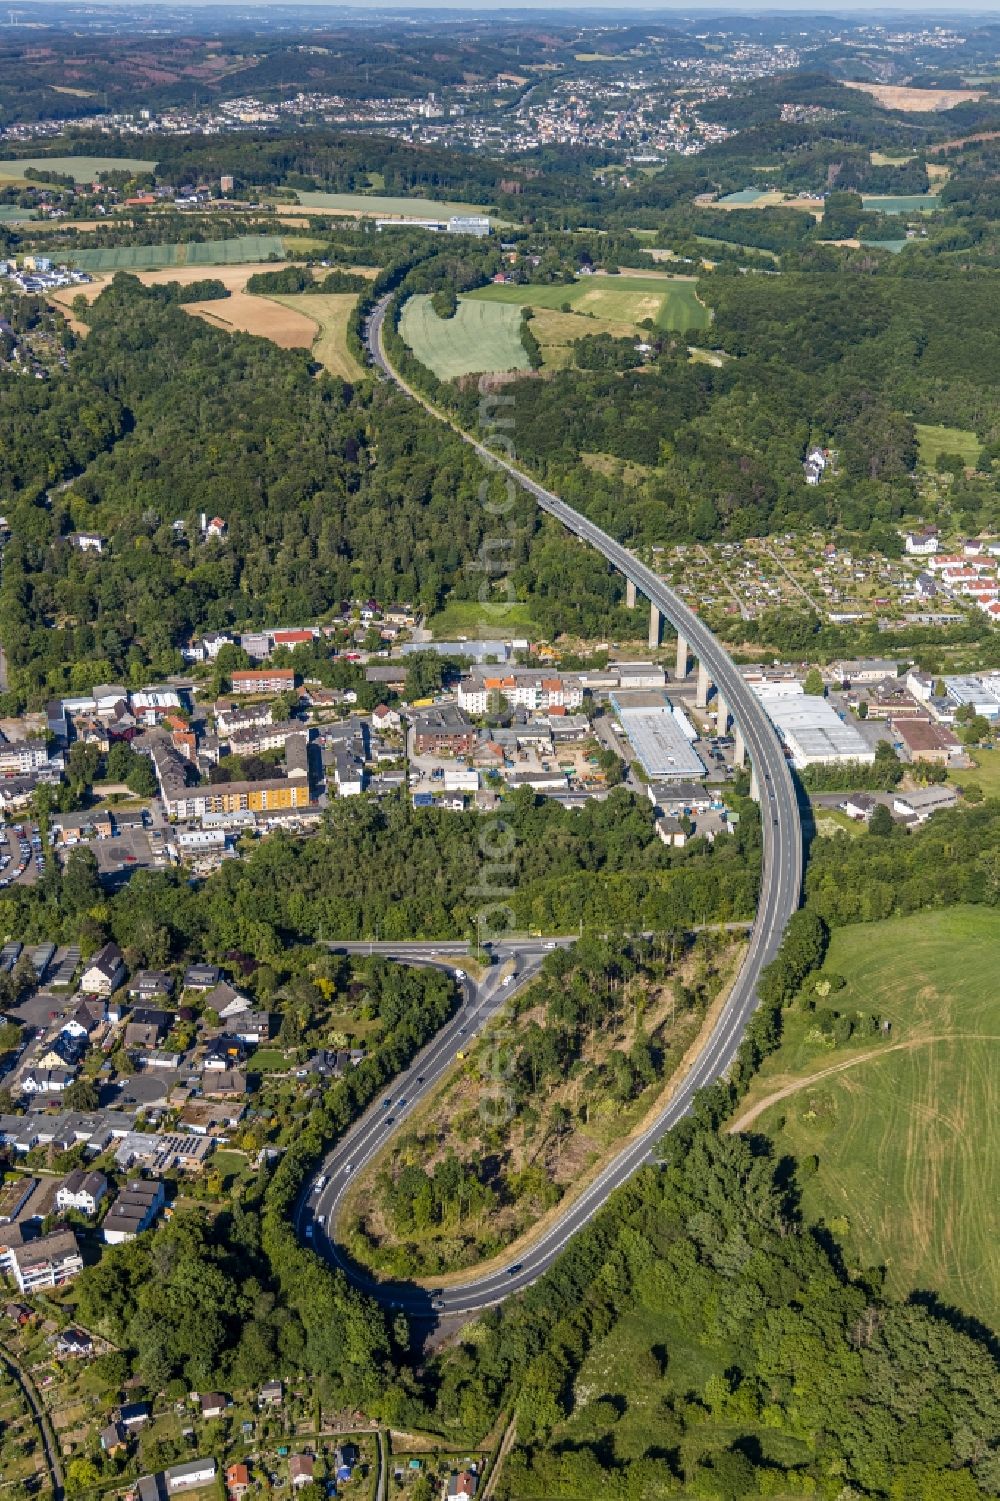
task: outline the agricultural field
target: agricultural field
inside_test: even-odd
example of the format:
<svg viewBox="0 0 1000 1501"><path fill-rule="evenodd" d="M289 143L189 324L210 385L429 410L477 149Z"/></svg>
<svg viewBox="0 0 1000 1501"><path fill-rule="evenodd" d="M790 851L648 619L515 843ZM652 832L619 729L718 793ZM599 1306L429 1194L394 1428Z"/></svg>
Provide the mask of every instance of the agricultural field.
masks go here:
<svg viewBox="0 0 1000 1501"><path fill-rule="evenodd" d="M183 310L227 332L243 332L267 338L281 348L310 348L317 337L319 324L304 313L284 306L276 299L252 295L244 291L233 291L227 299L182 304Z"/></svg>
<svg viewBox="0 0 1000 1501"><path fill-rule="evenodd" d="M357 301L357 294L348 292L332 294L317 293L247 299L253 301L268 301L281 307L289 316L311 322L313 329L313 338L309 340L316 360L329 372L349 382L363 378L365 372L348 348L347 333L349 319Z"/></svg>
<svg viewBox="0 0 1000 1501"><path fill-rule="evenodd" d="M15 205L0 205L0 224L24 224L36 219L37 215L34 210L22 208Z"/></svg>
<svg viewBox="0 0 1000 1501"><path fill-rule="evenodd" d="M308 212L316 213L408 218L412 219L445 218L455 215L482 214L492 213L492 209L487 206L406 196L402 197L384 195L311 191L299 191L297 195L298 205Z"/></svg>
<svg viewBox="0 0 1000 1501"><path fill-rule="evenodd" d="M822 218L823 206L813 199L800 197L788 197L782 190L762 190L747 188L715 200L709 194L704 197L705 206L723 210L762 209L773 207L788 208L812 213L815 218Z"/></svg>
<svg viewBox="0 0 1000 1501"><path fill-rule="evenodd" d="M883 195L879 196L863 195L862 202L865 210L889 215L900 214L931 213L938 209L940 202L938 195L931 193L906 195Z"/></svg>
<svg viewBox="0 0 1000 1501"><path fill-rule="evenodd" d="M54 157L43 157L0 160L0 182L24 182L27 169L47 170L73 178L76 183L91 183L100 172L125 171L135 174L150 172L157 166L155 161L121 157L77 156Z"/></svg>
<svg viewBox="0 0 1000 1501"><path fill-rule="evenodd" d="M469 300L490 302L559 310L567 303L574 314L592 314L595 318L635 325L650 317L658 328L680 332L707 327L711 317L709 309L698 300L695 278L621 275L584 277L569 285L526 286L522 285L490 285L469 294ZM590 327L580 332L599 331Z"/></svg>
<svg viewBox="0 0 1000 1501"><path fill-rule="evenodd" d="M928 89L850 81L844 80L844 86L869 94L881 107L906 112L934 112L950 110L960 104L975 101L983 97L984 90L955 88L943 89Z"/></svg>
<svg viewBox="0 0 1000 1501"><path fill-rule="evenodd" d="M968 466L975 466L978 461L982 446L974 431L938 425L915 424L918 447L919 463L933 470L940 453L960 454Z"/></svg>
<svg viewBox="0 0 1000 1501"><path fill-rule="evenodd" d="M1000 1032L1000 1009L995 980L1000 957L1000 932L992 908L954 907L835 931L823 970L847 981L824 1002L842 1014L875 1014L891 1023L890 1037L868 1037L835 1049L816 1031L810 1014L796 1008L786 1013L783 1045L763 1066L733 1128L761 1130L773 1138L777 1152L819 1161L815 1171L800 1174L805 1218L824 1220L844 1242L853 1265L886 1265L889 1290L901 1297L914 1288L933 1290L947 1302L995 1326L1000 1316L1000 1262L996 1256L996 1164L1000 1150L1000 1080L995 1065Z"/></svg>
<svg viewBox="0 0 1000 1501"><path fill-rule="evenodd" d="M572 364L573 354L572 345L578 339L587 335L606 334L614 338L639 338L643 332L630 322L582 316L577 313L566 313L546 308L536 310L531 325L532 332L540 345L544 368L564 368Z"/></svg>
<svg viewBox="0 0 1000 1501"><path fill-rule="evenodd" d="M403 306L399 328L402 337L418 359L443 381L471 373L492 373L530 369L528 359L520 340L520 311L518 307L462 297L454 318L442 319L433 311L430 295L411 297Z"/></svg>
<svg viewBox="0 0 1000 1501"><path fill-rule="evenodd" d="M185 284L205 279L208 274L225 285L232 295L228 300L187 306L207 309L216 314L228 308L232 309L236 298L244 293L248 279L257 272L281 269L272 262L213 268L209 274L204 267L186 266L139 271L135 273L143 285L154 285L172 281ZM99 296L111 279L110 273L97 273L89 284L61 289L51 294L51 301L61 308L75 331L86 335L86 325L77 322L71 314L75 298L82 296L89 303ZM308 345L315 333L314 327L309 338L303 338L301 342L304 347ZM266 299L251 298L254 305ZM257 332L257 328L246 328L250 332Z"/></svg>
<svg viewBox="0 0 1000 1501"><path fill-rule="evenodd" d="M271 235L245 235L226 240L135 246L128 245L73 251L67 258L74 266L90 272L132 271L179 267L201 268L262 262L285 255L282 237Z"/></svg>

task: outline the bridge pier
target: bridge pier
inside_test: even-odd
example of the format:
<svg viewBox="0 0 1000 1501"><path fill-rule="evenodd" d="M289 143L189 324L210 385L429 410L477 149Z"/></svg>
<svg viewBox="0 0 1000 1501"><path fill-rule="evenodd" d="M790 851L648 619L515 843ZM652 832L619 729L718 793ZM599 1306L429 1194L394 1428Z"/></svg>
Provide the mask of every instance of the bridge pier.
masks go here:
<svg viewBox="0 0 1000 1501"><path fill-rule="evenodd" d="M682 635L678 633L675 676L678 681L682 681L687 677L688 667L688 655L689 651L687 639Z"/></svg>
<svg viewBox="0 0 1000 1501"><path fill-rule="evenodd" d="M756 767L752 767L751 774L750 796L755 802L760 802L760 791L757 771Z"/></svg>
<svg viewBox="0 0 1000 1501"><path fill-rule="evenodd" d="M648 643L650 650L660 647L662 624L662 615L658 607L651 601L650 610Z"/></svg>
<svg viewBox="0 0 1000 1501"><path fill-rule="evenodd" d="M725 699L721 693L717 693L716 720L716 736L724 736L728 728L729 718L729 710Z"/></svg>
<svg viewBox="0 0 1000 1501"><path fill-rule="evenodd" d="M626 579L626 607L630 609L634 608L636 604L636 585L632 579Z"/></svg>
<svg viewBox="0 0 1000 1501"><path fill-rule="evenodd" d="M743 734L739 725L737 724L734 730L734 766L738 768L744 767L746 762L746 748Z"/></svg>
<svg viewBox="0 0 1000 1501"><path fill-rule="evenodd" d="M708 695L711 682L708 668L703 662L699 661L696 691L696 707L703 709L707 707Z"/></svg>

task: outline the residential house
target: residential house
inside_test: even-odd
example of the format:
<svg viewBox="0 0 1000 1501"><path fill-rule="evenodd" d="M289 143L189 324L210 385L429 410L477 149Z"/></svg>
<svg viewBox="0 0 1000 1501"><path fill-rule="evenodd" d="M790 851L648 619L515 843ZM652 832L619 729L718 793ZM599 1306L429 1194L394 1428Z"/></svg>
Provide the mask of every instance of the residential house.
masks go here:
<svg viewBox="0 0 1000 1501"><path fill-rule="evenodd" d="M249 1082L247 1074L241 1069L213 1070L205 1074L202 1087L206 1096L227 1100L243 1100L249 1092Z"/></svg>
<svg viewBox="0 0 1000 1501"><path fill-rule="evenodd" d="M126 1430L120 1422L110 1424L101 1431L100 1438L101 1447L104 1452L113 1456L125 1450L128 1444L128 1435Z"/></svg>
<svg viewBox="0 0 1000 1501"><path fill-rule="evenodd" d="M182 984L184 989L205 992L212 990L218 984L221 977L221 970L216 966L208 964L197 964L188 967L184 974Z"/></svg>
<svg viewBox="0 0 1000 1501"><path fill-rule="evenodd" d="M96 1170L76 1169L69 1173L56 1192L56 1205L62 1212L71 1209L90 1217L95 1215L108 1190L108 1181L104 1174Z"/></svg>
<svg viewBox="0 0 1000 1501"><path fill-rule="evenodd" d="M13 1275L20 1291L26 1293L62 1286L73 1279L82 1270L83 1262L75 1236L70 1230L59 1230L13 1249L11 1257Z"/></svg>
<svg viewBox="0 0 1000 1501"><path fill-rule="evenodd" d="M295 673L293 669L273 668L234 671L231 678L233 694L253 694L280 693L292 690L295 686Z"/></svg>
<svg viewBox="0 0 1000 1501"><path fill-rule="evenodd" d="M234 1037L250 1045L258 1045L271 1037L272 1019L268 1011L243 1011L227 1018L224 1024L224 1030L227 1036Z"/></svg>
<svg viewBox="0 0 1000 1501"><path fill-rule="evenodd" d="M854 820L867 822L879 800L871 794L862 792L850 794L841 805L842 811Z"/></svg>
<svg viewBox="0 0 1000 1501"><path fill-rule="evenodd" d="M27 1095L59 1094L66 1090L73 1081L75 1072L65 1068L40 1068L27 1070L21 1080L21 1093Z"/></svg>
<svg viewBox="0 0 1000 1501"><path fill-rule="evenodd" d="M204 1419L213 1419L223 1415L228 1405L228 1399L224 1394L210 1392L201 1394L199 1401L200 1405L201 1415Z"/></svg>
<svg viewBox="0 0 1000 1501"><path fill-rule="evenodd" d="M250 1474L248 1466L244 1463L237 1462L229 1465L225 1473L227 1493L233 1501L242 1501L250 1486Z"/></svg>
<svg viewBox="0 0 1000 1501"><path fill-rule="evenodd" d="M289 1457L289 1473L292 1487L297 1490L311 1483L314 1478L315 1461L313 1456L309 1454L294 1454Z"/></svg>
<svg viewBox="0 0 1000 1501"><path fill-rule="evenodd" d="M115 943L109 941L89 962L80 982L80 988L85 993L104 996L109 996L125 982L126 970L122 953Z"/></svg>
<svg viewBox="0 0 1000 1501"><path fill-rule="evenodd" d="M472 1498L476 1496L479 1484L479 1477L473 1470L464 1470L449 1477L444 1493L447 1498Z"/></svg>
<svg viewBox="0 0 1000 1501"><path fill-rule="evenodd" d="M76 1327L71 1326L58 1335L55 1345L55 1352L59 1357L88 1358L94 1353L94 1342L89 1333Z"/></svg>
<svg viewBox="0 0 1000 1501"><path fill-rule="evenodd" d="M238 991L228 981L222 980L205 997L205 1008L214 1011L224 1021L234 1016L251 1010L251 1002L247 997Z"/></svg>
<svg viewBox="0 0 1000 1501"><path fill-rule="evenodd" d="M218 1074L231 1072L247 1061L249 1054L249 1047L240 1037L228 1035L224 1035L209 1042L203 1056L202 1067L205 1072Z"/></svg>
<svg viewBox="0 0 1000 1501"><path fill-rule="evenodd" d="M134 976L128 987L128 993L131 998L145 1002L168 998L173 993L173 980L165 973L147 970L142 970Z"/></svg>
<svg viewBox="0 0 1000 1501"><path fill-rule="evenodd" d="M125 1028L124 1037L124 1044L127 1049L147 1050L155 1048L167 1034L175 1020L174 1014L157 1008L142 1007L134 1010Z"/></svg>
<svg viewBox="0 0 1000 1501"><path fill-rule="evenodd" d="M103 1225L103 1238L109 1244L120 1244L133 1240L137 1235L151 1226L166 1201L162 1182L137 1179L126 1184L109 1210Z"/></svg>
<svg viewBox="0 0 1000 1501"><path fill-rule="evenodd" d="M64 1024L61 1030L63 1034L72 1039L84 1042L102 1025L106 1018L106 1008L101 998L96 998L92 1001L82 1001Z"/></svg>
<svg viewBox="0 0 1000 1501"><path fill-rule="evenodd" d="M476 729L457 705L444 704L421 711L413 720L414 746L417 755L436 754L468 755L474 750L477 740Z"/></svg>
<svg viewBox="0 0 1000 1501"><path fill-rule="evenodd" d="M86 1049L86 1040L61 1032L37 1058L37 1068L47 1070L62 1068L76 1069Z"/></svg>
<svg viewBox="0 0 1000 1501"><path fill-rule="evenodd" d="M264 1383L260 1390L258 1398L258 1407L280 1407L283 1402L283 1381L275 1379Z"/></svg>

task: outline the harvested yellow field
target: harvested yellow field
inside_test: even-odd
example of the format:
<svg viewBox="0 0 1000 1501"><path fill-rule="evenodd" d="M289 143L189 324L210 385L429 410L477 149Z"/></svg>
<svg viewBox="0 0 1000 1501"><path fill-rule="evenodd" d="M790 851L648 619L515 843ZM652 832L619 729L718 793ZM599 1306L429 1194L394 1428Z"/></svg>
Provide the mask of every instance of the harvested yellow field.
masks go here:
<svg viewBox="0 0 1000 1501"><path fill-rule="evenodd" d="M198 317L227 332L242 332L264 337L282 348L310 348L317 336L318 324L313 319L272 299L238 291L223 299L183 304L184 311Z"/></svg>
<svg viewBox="0 0 1000 1501"><path fill-rule="evenodd" d="M923 89L904 86L874 84L859 82L847 82L844 86L868 93L881 107L908 112L937 112L949 110L960 104L978 100L984 96L985 91L980 89Z"/></svg>
<svg viewBox="0 0 1000 1501"><path fill-rule="evenodd" d="M285 310L289 316L304 317L312 324L313 335L307 342L311 344L315 358L329 372L351 383L364 377L365 372L348 348L347 341L348 322L357 300L356 293L339 293L335 294L309 293L266 299Z"/></svg>
<svg viewBox="0 0 1000 1501"><path fill-rule="evenodd" d="M173 282L185 285L210 278L222 282L232 294L244 291L249 277L257 273L281 269L285 263L270 262L251 264L211 267L187 266L132 272L145 286ZM91 283L54 292L51 300L67 312L76 297L81 295L89 302L94 300L112 280L111 273L91 273Z"/></svg>

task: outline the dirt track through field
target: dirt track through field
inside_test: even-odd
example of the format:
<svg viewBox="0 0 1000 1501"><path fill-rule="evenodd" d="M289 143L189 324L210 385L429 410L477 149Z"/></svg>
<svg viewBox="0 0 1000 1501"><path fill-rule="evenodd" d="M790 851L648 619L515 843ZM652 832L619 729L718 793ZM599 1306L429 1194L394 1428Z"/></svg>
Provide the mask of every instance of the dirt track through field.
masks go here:
<svg viewBox="0 0 1000 1501"><path fill-rule="evenodd" d="M840 1074L860 1064L883 1058L893 1053L914 1051L919 1048L947 1042L975 1041L980 1042L1000 1042L1000 1038L981 1034L950 1034L916 1038L886 1047L873 1049L846 1059L802 1078L794 1080L767 1095L744 1111L728 1128L729 1134L735 1134L746 1130L771 1106L832 1076Z"/></svg>

